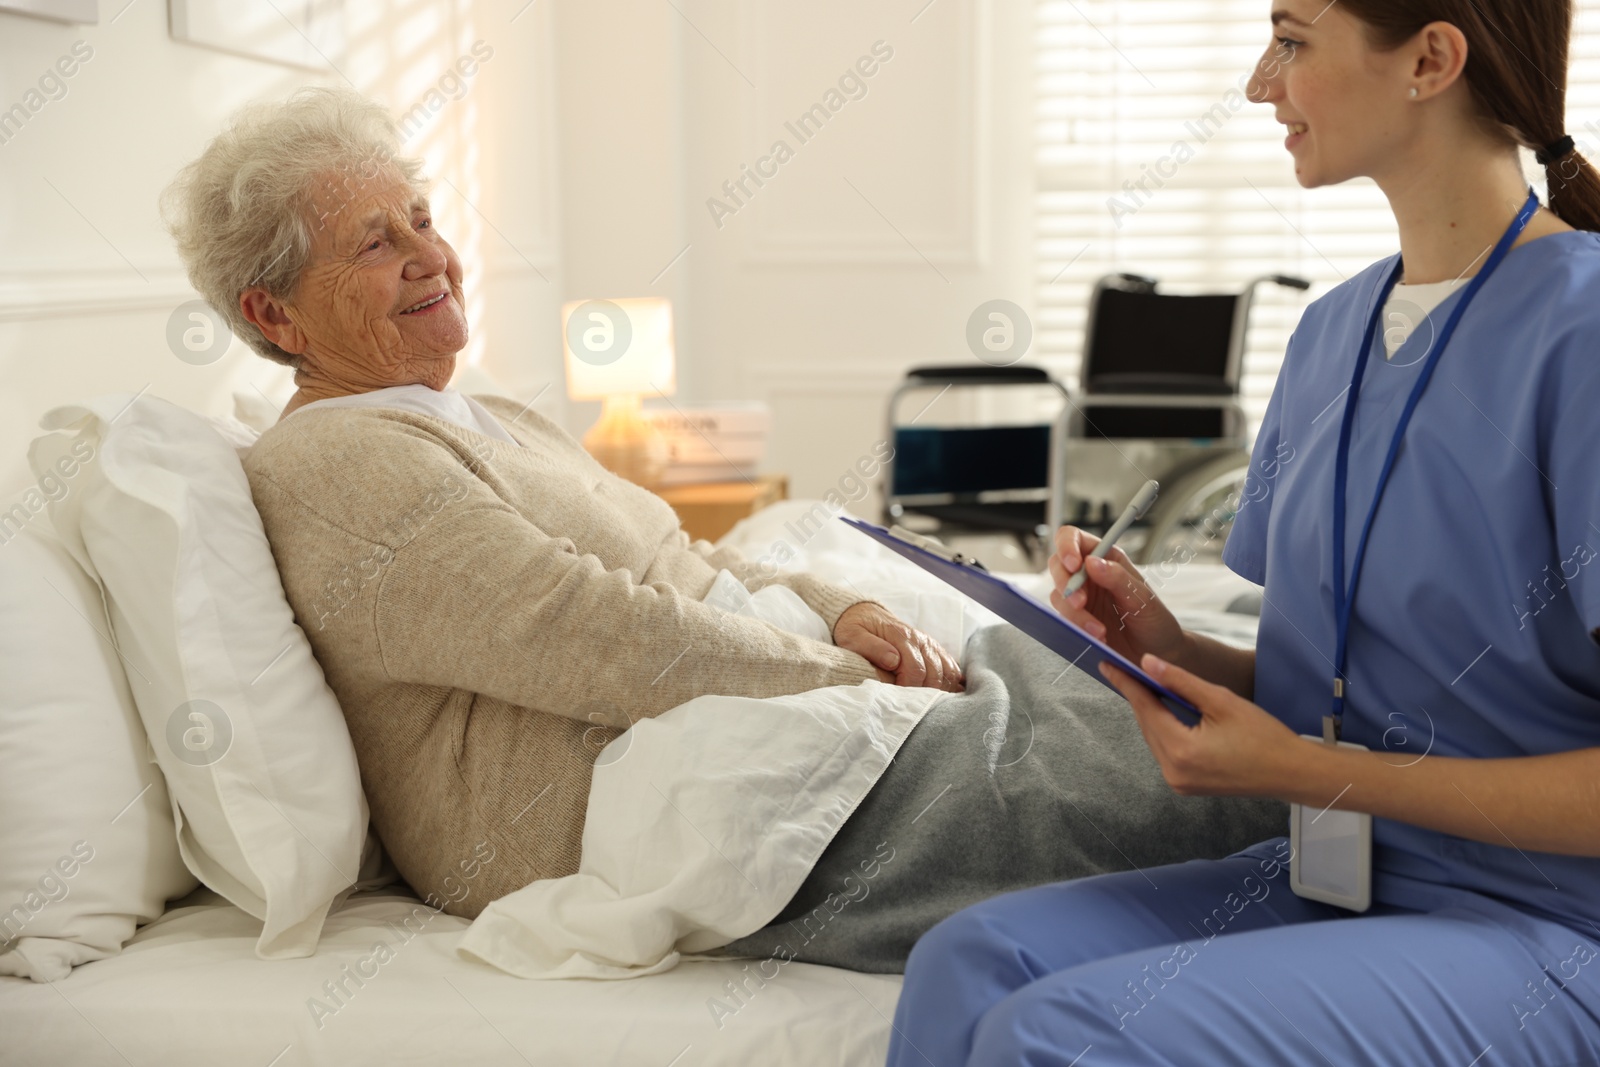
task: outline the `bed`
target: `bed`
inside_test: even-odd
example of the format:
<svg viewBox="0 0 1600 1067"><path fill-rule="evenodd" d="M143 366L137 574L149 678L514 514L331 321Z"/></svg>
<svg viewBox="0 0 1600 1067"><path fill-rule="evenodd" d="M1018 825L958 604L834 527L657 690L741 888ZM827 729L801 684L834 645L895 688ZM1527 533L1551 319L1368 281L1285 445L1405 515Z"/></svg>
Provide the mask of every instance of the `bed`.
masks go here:
<svg viewBox="0 0 1600 1067"><path fill-rule="evenodd" d="M668 972L622 982L521 980L455 954L454 947L469 923L443 913L416 918L421 901L398 885L353 895L328 917L315 956L263 962L253 954L261 923L204 887L171 904L159 919L142 927L119 955L77 967L70 977L52 985L0 977L0 1063L20 1067L164 1064L168 1067L210 1067L223 1063L280 1067L350 1063L515 1065L613 1064L670 1067L719 1064L874 1065L883 1063L901 979L799 963L786 964L776 979L758 985L740 962L687 960ZM1235 579L1215 568L1196 564L1167 598L1193 613L1223 608L1243 592ZM392 958L380 963L373 950L379 942L392 946Z"/></svg>
<svg viewBox="0 0 1600 1067"><path fill-rule="evenodd" d="M827 1064L848 1067L883 1063L900 979L791 962L762 989L747 978L742 1002L725 987L744 978L742 964L730 961L688 961L665 973L623 982L529 982L459 957L452 948L469 923L440 913L415 932L401 925L422 902L395 887L350 897L327 921L315 956L264 962L252 954L260 923L204 888L174 903L160 919L141 928L118 956L83 965L55 985L0 978L0 1063L32 1067L161 1064L170 1067L384 1064L577 1065ZM396 946L388 963L372 959L378 941ZM712 1011L716 1000L734 1012ZM357 967L375 975L361 980Z"/></svg>
<svg viewBox="0 0 1600 1067"><path fill-rule="evenodd" d="M633 1064L668 1067L702 1064L879 1064L886 1054L900 979L796 962L785 963L770 979L756 976L749 962L687 958L645 976L616 981L521 979L456 951L471 923L425 907L401 882L341 897L328 914L313 953L295 958L262 959L263 920L203 886L154 910L119 951L77 966L56 982L0 976L0 1065L247 1064L262 1067L360 1062L404 1064ZM855 586L953 648L994 619L911 565L834 522L786 553L787 565ZM1236 607L1254 588L1219 567L1191 564L1162 579L1158 591L1187 620L1205 618L1211 630L1252 642L1255 619ZM791 534L793 521L828 506L817 501L787 502L745 521L724 539L758 559ZM1018 582L1040 593L1048 578L1033 574Z"/></svg>

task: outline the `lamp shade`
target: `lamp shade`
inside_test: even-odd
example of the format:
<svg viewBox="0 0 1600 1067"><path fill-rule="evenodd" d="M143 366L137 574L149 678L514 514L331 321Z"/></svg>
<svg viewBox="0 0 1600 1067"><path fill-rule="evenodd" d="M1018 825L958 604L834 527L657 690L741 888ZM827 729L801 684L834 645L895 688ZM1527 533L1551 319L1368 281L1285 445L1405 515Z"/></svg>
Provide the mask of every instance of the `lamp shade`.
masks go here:
<svg viewBox="0 0 1600 1067"><path fill-rule="evenodd" d="M671 396L675 391L675 356L671 302L664 298L628 298L624 299L575 301L564 304L562 310L566 378L569 397L574 400L596 400L622 394Z"/></svg>

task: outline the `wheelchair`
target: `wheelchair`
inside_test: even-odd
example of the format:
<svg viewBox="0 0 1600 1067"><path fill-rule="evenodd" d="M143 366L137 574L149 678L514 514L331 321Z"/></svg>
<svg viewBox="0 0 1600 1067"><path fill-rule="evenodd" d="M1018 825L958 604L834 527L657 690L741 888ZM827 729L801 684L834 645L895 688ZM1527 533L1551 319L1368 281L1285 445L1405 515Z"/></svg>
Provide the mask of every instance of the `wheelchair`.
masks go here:
<svg viewBox="0 0 1600 1067"><path fill-rule="evenodd" d="M940 537L1007 534L1036 570L1048 559L1055 529L1068 523L1103 533L1146 480L1162 484L1160 498L1121 546L1140 565L1219 552L1231 525L1249 469L1250 443L1239 391L1250 311L1257 288L1266 282L1305 292L1311 283L1285 274L1264 275L1250 282L1242 293L1182 295L1159 292L1156 279L1119 272L1100 278L1092 291L1078 386L1073 392L1039 366L928 366L912 368L888 400L887 427L895 451L883 474L883 520Z"/></svg>

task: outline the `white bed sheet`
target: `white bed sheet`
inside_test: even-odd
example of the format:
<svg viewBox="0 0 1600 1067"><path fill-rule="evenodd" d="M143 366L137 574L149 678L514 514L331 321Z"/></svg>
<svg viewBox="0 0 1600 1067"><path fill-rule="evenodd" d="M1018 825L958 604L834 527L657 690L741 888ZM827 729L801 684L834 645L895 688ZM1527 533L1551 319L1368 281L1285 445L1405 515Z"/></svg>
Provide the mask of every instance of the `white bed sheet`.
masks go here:
<svg viewBox="0 0 1600 1067"><path fill-rule="evenodd" d="M476 1067L615 1064L654 1067L710 1065L878 1065L884 1061L900 977L862 974L795 962L785 964L763 988L748 978L743 1002L729 996L724 984L745 978L746 961L689 961L666 973L625 982L527 981L461 958L453 949L467 921L438 913L405 943L397 928L421 901L395 888L355 895L328 918L317 953L309 958L262 961L252 951L261 923L203 888L139 931L120 955L82 966L54 985L0 977L0 1064L22 1067L217 1067L222 1064L255 1067L470 1064ZM375 972L339 1006L321 987L365 959ZM396 946L388 963L376 963L374 944ZM338 1011L318 1016L308 1004L313 997Z"/></svg>

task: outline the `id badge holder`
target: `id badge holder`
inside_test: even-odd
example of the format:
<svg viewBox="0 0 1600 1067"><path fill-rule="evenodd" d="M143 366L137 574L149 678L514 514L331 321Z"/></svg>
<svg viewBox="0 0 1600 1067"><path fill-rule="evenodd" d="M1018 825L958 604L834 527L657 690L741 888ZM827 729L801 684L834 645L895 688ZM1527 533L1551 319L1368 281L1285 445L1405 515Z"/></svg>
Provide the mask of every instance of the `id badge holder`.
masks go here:
<svg viewBox="0 0 1600 1067"><path fill-rule="evenodd" d="M1292 804L1290 816L1290 888L1297 896L1338 906L1359 913L1367 911L1371 901L1372 820L1370 814ZM1339 740L1339 747L1365 751L1366 746ZM1324 738L1302 735L1308 740L1319 744L1332 743Z"/></svg>

